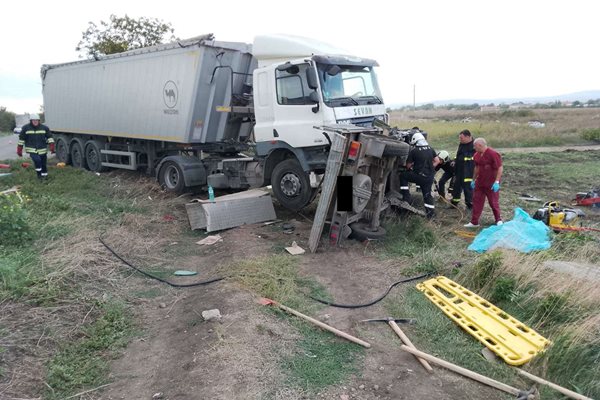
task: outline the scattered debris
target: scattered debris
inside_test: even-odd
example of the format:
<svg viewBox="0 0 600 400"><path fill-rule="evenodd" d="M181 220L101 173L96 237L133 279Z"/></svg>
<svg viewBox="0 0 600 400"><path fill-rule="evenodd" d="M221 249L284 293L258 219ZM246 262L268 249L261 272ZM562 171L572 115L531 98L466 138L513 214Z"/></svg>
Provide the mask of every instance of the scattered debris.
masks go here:
<svg viewBox="0 0 600 400"><path fill-rule="evenodd" d="M0 162L0 169L10 169L10 165L8 164L1 164Z"/></svg>
<svg viewBox="0 0 600 400"><path fill-rule="evenodd" d="M304 254L305 252L305 250L299 246L297 244L295 241L293 241L291 247L286 247L285 250L292 255L297 255Z"/></svg>
<svg viewBox="0 0 600 400"><path fill-rule="evenodd" d="M205 321L217 320L221 320L221 315L219 309L210 309L212 310L208 310L202 311L201 315Z"/></svg>
<svg viewBox="0 0 600 400"><path fill-rule="evenodd" d="M163 220L167 222L175 221L176 219L177 218L172 215L168 214L167 214L163 216Z"/></svg>
<svg viewBox="0 0 600 400"><path fill-rule="evenodd" d="M488 361L490 362L494 362L498 361L498 359L497 355L486 347L484 347L481 351L482 356Z"/></svg>
<svg viewBox="0 0 600 400"><path fill-rule="evenodd" d="M534 202L538 202L542 201L542 200L532 195L524 193L521 193L519 199L521 200Z"/></svg>
<svg viewBox="0 0 600 400"><path fill-rule="evenodd" d="M0 178L12 176L14 174L10 173L1 173L0 176Z"/></svg>
<svg viewBox="0 0 600 400"><path fill-rule="evenodd" d="M164 394L162 392L159 392L155 393L152 397L153 400L160 400L164 398Z"/></svg>
<svg viewBox="0 0 600 400"><path fill-rule="evenodd" d="M541 121L535 120L533 120L528 122L528 126L535 128L543 128L545 127L545 123Z"/></svg>
<svg viewBox="0 0 600 400"><path fill-rule="evenodd" d="M205 238L197 242L196 243L196 244L203 245L212 245L223 240L223 239L219 234L215 235L208 236Z"/></svg>
<svg viewBox="0 0 600 400"><path fill-rule="evenodd" d="M166 303L162 302L159 303L159 308L166 308Z"/></svg>
<svg viewBox="0 0 600 400"><path fill-rule="evenodd" d="M28 168L31 164L27 162L23 162L22 164L21 162L21 167L24 168Z"/></svg>
<svg viewBox="0 0 600 400"><path fill-rule="evenodd" d="M275 224L281 222L281 220L277 219L276 220L264 222L263 225L267 226L270 225Z"/></svg>
<svg viewBox="0 0 600 400"><path fill-rule="evenodd" d="M291 223L283 223L281 227L285 234L286 233L292 233L295 229L295 225Z"/></svg>
<svg viewBox="0 0 600 400"><path fill-rule="evenodd" d="M176 276L190 276L197 275L197 273L196 271L182 270L178 270L173 273Z"/></svg>
<svg viewBox="0 0 600 400"><path fill-rule="evenodd" d="M247 191L216 197L213 202L209 201L196 199L186 205L189 222L192 230L199 229L205 229L209 232L232 228L246 224L250 224L277 219L270 194L260 189L255 189Z"/></svg>
<svg viewBox="0 0 600 400"><path fill-rule="evenodd" d="M56 167L60 168L64 168L66 165L66 163L62 162L60 162L56 164Z"/></svg>

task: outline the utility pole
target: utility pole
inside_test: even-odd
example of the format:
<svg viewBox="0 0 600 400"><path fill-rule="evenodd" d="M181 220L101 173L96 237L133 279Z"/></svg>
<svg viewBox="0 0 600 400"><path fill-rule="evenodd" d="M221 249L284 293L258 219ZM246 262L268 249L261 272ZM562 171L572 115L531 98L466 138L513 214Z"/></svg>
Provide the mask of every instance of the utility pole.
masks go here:
<svg viewBox="0 0 600 400"><path fill-rule="evenodd" d="M413 110L416 110L416 84L413 84Z"/></svg>

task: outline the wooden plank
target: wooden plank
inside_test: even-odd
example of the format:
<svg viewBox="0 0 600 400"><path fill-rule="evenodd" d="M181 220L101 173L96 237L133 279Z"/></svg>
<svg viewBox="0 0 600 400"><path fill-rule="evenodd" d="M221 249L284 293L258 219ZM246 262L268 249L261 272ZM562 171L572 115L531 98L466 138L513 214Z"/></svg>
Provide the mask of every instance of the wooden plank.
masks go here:
<svg viewBox="0 0 600 400"><path fill-rule="evenodd" d="M309 249L313 254L317 249L329 208L335 192L335 188L337 181L337 177L341 167L347 140L344 136L334 132L330 132L333 137L326 168L321 195L317 208L309 240Z"/></svg>

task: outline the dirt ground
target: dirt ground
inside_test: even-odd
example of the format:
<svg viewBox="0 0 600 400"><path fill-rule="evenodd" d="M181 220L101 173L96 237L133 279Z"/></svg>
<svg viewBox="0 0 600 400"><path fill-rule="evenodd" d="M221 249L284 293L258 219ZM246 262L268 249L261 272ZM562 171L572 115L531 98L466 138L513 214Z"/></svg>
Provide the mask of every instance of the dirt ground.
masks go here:
<svg viewBox="0 0 600 400"><path fill-rule="evenodd" d="M499 393L436 367L434 374L427 373L413 357L399 349L400 341L385 323L364 324L357 321L368 318L387 317L380 304L355 310L325 307L314 317L371 343L373 347L367 350L359 372L344 383L317 394L305 393L300 389L282 386L285 378L278 363L281 356L292 352L298 333L283 320L265 312L257 302L257 295L241 288L234 282L226 281L189 289L170 289L143 278L130 278L131 291L160 287L162 296L149 299L140 299L135 306L136 317L144 332L124 350L123 355L112 363L111 385L88 395L97 399L215 399L404 399L436 398L441 399L486 398L490 399L503 398ZM317 253L301 255L299 266L301 275L313 277L326 288L336 301L342 303L361 303L378 297L394 282L402 278L398 273L403 267L365 255L364 245L357 242L348 242L341 248L322 248ZM208 279L214 272L214 266L272 250L273 243L289 243L293 240L306 249L311 226L310 222L298 217L291 222L297 227L291 236L279 229L258 224L240 227L222 232L223 241L185 258L185 265L197 270L201 279ZM223 318L219 321L202 321L201 312L218 307ZM178 212L175 223L186 224L185 214ZM199 239L190 237L183 239L191 243ZM287 212L277 209L279 217ZM410 336L410 326L404 329Z"/></svg>

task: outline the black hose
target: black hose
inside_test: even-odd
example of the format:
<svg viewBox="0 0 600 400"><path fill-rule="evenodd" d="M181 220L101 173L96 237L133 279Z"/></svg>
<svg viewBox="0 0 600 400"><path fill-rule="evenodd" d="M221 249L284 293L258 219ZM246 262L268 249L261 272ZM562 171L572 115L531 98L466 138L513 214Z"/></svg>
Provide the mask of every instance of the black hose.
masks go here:
<svg viewBox="0 0 600 400"><path fill-rule="evenodd" d="M173 283L144 271L136 267L127 261L118 254L109 246L102 240L102 237L99 237L99 241L117 258L125 264L136 271L148 277L177 288L185 288L198 286L205 285L223 280L227 277L220 277L205 281L197 282L189 284L179 284Z"/></svg>
<svg viewBox="0 0 600 400"><path fill-rule="evenodd" d="M389 294L392 289L399 284L413 281L418 280L432 275L435 273L430 272L421 275L403 279L396 282L391 285L386 291L383 295L372 301L368 303L355 305L341 304L330 302L320 299L314 297L309 295L311 299L323 304L334 307L341 308L353 309L367 307L375 304L382 300Z"/></svg>

